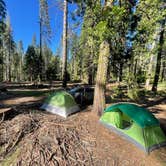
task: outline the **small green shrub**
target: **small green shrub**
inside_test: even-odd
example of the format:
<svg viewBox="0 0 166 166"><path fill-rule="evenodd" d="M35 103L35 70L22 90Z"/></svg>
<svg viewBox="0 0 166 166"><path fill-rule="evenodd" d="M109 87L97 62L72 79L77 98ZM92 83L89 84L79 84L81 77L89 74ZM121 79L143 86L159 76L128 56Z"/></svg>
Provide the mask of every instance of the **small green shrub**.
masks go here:
<svg viewBox="0 0 166 166"><path fill-rule="evenodd" d="M127 94L130 99L134 100L138 100L139 98L139 90L138 89L134 87L135 88L129 89L128 90Z"/></svg>
<svg viewBox="0 0 166 166"><path fill-rule="evenodd" d="M146 79L146 75L144 71L139 70L136 77L136 80L138 84L145 83Z"/></svg>

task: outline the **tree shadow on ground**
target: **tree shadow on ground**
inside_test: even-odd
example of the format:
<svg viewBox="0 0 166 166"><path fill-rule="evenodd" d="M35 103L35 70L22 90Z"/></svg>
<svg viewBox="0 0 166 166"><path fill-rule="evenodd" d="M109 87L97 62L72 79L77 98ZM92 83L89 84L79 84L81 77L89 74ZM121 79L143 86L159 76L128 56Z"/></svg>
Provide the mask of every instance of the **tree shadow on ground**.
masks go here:
<svg viewBox="0 0 166 166"><path fill-rule="evenodd" d="M39 111L40 105L41 107L41 102L32 102L30 103L26 103L18 105L19 106L11 107L12 108L8 110L8 111L0 113L1 122L2 121L10 120L16 117L17 115L22 114L28 114L36 112L38 109Z"/></svg>
<svg viewBox="0 0 166 166"><path fill-rule="evenodd" d="M154 101L155 100L151 101L149 101L143 106L146 108L154 106L162 103L166 104L166 97L165 97L163 98L162 98L158 100Z"/></svg>
<svg viewBox="0 0 166 166"><path fill-rule="evenodd" d="M53 91L54 90L47 90L41 91L43 90L39 91L41 90L35 90L31 91L33 90L27 91L26 89L21 91L14 90L16 91L9 91L5 93L0 93L0 102L1 104L3 100L9 100L14 99L12 100L22 97L37 97L44 96Z"/></svg>

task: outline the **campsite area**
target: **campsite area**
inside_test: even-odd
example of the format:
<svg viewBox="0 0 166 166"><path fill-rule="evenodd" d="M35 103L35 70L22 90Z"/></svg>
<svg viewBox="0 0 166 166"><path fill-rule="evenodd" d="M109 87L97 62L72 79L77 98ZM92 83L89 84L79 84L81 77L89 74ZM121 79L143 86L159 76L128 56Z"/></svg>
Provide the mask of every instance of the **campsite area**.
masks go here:
<svg viewBox="0 0 166 166"><path fill-rule="evenodd" d="M2 145L0 149L0 160L2 166L15 165L79 165L100 166L104 165L119 166L141 165L150 166L164 166L166 162L166 148L162 148L153 151L148 155L131 143L103 126L99 122L99 117L92 112L92 105L88 106L79 112L72 115L66 119L57 115L49 113L39 109L44 99L50 91L60 90L59 82L56 82L51 89L46 87L37 89L30 85L26 84L6 84L7 92L1 92L1 96L0 101L1 105L0 110L1 114L0 137L0 144ZM148 108L160 121L163 129L166 131L166 97L163 91L164 95L148 97L148 93L145 99L137 102L143 106ZM117 85L115 84L107 84L107 92L110 93L109 89L115 89ZM130 102L131 99L123 97L122 102L126 101ZM116 95L116 91L111 91L111 95ZM119 102L115 96L113 103ZM3 115L1 112L8 111ZM112 103L106 104L111 105Z"/></svg>
<svg viewBox="0 0 166 166"><path fill-rule="evenodd" d="M0 0L0 166L166 166L166 39L166 0L20 0Z"/></svg>

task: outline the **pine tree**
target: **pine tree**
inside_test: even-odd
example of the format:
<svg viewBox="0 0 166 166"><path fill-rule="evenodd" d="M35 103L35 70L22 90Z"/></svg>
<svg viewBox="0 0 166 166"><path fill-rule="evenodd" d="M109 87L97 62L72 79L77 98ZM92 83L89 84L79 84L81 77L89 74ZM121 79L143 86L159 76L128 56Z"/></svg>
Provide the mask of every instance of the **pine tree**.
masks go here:
<svg viewBox="0 0 166 166"><path fill-rule="evenodd" d="M40 18L40 22L39 20L40 26L40 61L39 65L40 71L41 71L39 75L41 81L42 77L43 74L44 78L45 80L46 78L45 64L45 60L46 58L42 56L44 56L42 52L43 52L43 44L46 43L50 42L51 37L51 33L50 20L48 12L48 4L47 0L39 0L40 8L39 16Z"/></svg>
<svg viewBox="0 0 166 166"><path fill-rule="evenodd" d="M87 6L85 11L84 18L84 22L83 22L81 34L80 39L80 46L82 57L81 56L82 65L81 63L82 69L82 77L83 81L91 85L92 84L94 84L95 72L96 65L97 63L98 53L99 43L97 38L95 38L94 29L98 21L97 19L98 19L93 10L94 9L90 7L92 6Z"/></svg>
<svg viewBox="0 0 166 166"><path fill-rule="evenodd" d="M39 63L40 59L40 55L38 55L34 47L35 46L28 46L28 48L25 55L25 68L26 74L27 74L30 81L33 82L31 81L36 81L37 79L37 77L35 76L39 75L40 71L40 69L38 68L40 61Z"/></svg>
<svg viewBox="0 0 166 166"><path fill-rule="evenodd" d="M162 53L164 42L164 37L165 27L166 19L165 19L163 20L162 20L161 24L161 28L159 38L159 44L157 56L157 61L155 73L154 80L152 88L152 91L156 92L157 90L158 80L159 82L160 71L161 65Z"/></svg>
<svg viewBox="0 0 166 166"><path fill-rule="evenodd" d="M32 38L32 46L37 47L36 34L34 34Z"/></svg>
<svg viewBox="0 0 166 166"><path fill-rule="evenodd" d="M6 70L6 81L11 81L11 71L12 69L11 70L12 60L12 56L14 52L15 47L15 43L13 39L12 32L11 23L10 25L10 20L9 15L6 22L6 26L4 34L4 42L5 54Z"/></svg>
<svg viewBox="0 0 166 166"><path fill-rule="evenodd" d="M3 75L5 71L4 70L4 50L3 46L4 44L3 39L3 35L5 31L5 26L6 10L6 6L4 1L2 0L0 0L0 81L4 80Z"/></svg>
<svg viewBox="0 0 166 166"><path fill-rule="evenodd" d="M18 60L19 64L19 81L23 81L23 59L24 51L23 46L23 42L20 40L18 43L17 49L18 48L17 50L19 58L19 62Z"/></svg>
<svg viewBox="0 0 166 166"><path fill-rule="evenodd" d="M2 0L0 0L0 40L2 40L2 32L3 34L5 29L5 25L6 11L6 5L4 1Z"/></svg>
<svg viewBox="0 0 166 166"><path fill-rule="evenodd" d="M63 80L62 85L65 89L67 85L67 21L68 23L67 19L68 9L68 5L67 0L64 0L64 9L63 24L63 48L62 63L62 82Z"/></svg>

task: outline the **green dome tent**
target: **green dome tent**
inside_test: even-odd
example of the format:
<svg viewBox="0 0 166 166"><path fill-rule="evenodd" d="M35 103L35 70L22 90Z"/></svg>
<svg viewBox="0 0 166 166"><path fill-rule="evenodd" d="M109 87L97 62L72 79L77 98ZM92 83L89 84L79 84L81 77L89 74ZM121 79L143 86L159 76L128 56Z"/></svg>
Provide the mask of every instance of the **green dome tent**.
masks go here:
<svg viewBox="0 0 166 166"><path fill-rule="evenodd" d="M42 104L41 109L43 109L54 114L57 114L63 117L66 117L71 114L75 112L78 112L80 109L76 103L73 97L68 93L64 91L58 91L60 92L55 92L48 96L48 97L45 101L43 105Z"/></svg>
<svg viewBox="0 0 166 166"><path fill-rule="evenodd" d="M138 106L138 105L127 103L119 103L106 108L103 114L100 119L100 122L113 131L118 134L124 137L146 152L148 152L148 153L154 149L161 147L166 145L166 137L160 127L159 122L147 109Z"/></svg>

